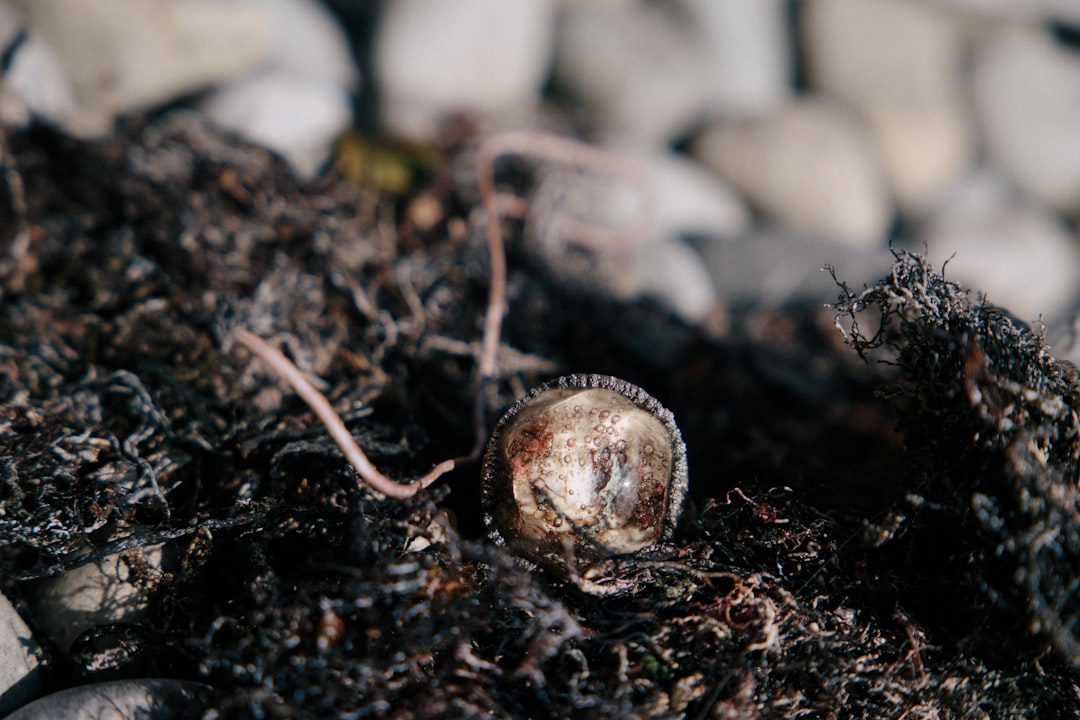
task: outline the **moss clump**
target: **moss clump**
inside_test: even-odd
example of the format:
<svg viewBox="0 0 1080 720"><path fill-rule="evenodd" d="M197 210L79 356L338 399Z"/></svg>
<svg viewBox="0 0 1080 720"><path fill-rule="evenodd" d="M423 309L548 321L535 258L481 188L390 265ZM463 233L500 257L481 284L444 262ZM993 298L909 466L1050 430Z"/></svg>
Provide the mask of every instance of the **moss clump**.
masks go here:
<svg viewBox="0 0 1080 720"><path fill-rule="evenodd" d="M1078 493L1080 440L1075 366L1052 358L1042 336L993 305L972 301L966 292L930 267L922 256L900 252L888 278L857 295L846 289L838 305L838 319L849 321L848 341L861 356L884 353L903 370L902 379L888 389L900 412L900 425L912 471L902 522L882 551L906 558L907 590L901 593L905 605L919 609L925 619L940 622L949 634L1005 662L1041 656L1050 644L1067 663L1080 663L1080 586L1076 578L1080 562L1080 509ZM872 334L862 330L868 315L876 326Z"/></svg>

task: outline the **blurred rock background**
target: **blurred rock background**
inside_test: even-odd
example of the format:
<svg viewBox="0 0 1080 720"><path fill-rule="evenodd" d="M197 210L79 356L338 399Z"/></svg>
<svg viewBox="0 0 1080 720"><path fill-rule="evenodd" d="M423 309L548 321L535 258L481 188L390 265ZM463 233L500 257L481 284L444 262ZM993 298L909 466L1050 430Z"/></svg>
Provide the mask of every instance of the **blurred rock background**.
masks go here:
<svg viewBox="0 0 1080 720"><path fill-rule="evenodd" d="M1043 320L1063 355L1080 284L1080 0L440 0L95 0L5 0L0 3L0 44L4 74L0 114L7 125L25 123L33 116L83 137L101 136L127 114L192 106L219 124L279 152L301 176L312 177L326 169L336 138L347 131L421 144L434 142L451 122L467 119L479 137L507 128L572 132L644 163L657 189L658 224L611 289L623 295L652 294L693 323L730 304L833 299L836 290L824 264L857 287L887 270L890 246L925 249L946 274L1027 321Z"/></svg>

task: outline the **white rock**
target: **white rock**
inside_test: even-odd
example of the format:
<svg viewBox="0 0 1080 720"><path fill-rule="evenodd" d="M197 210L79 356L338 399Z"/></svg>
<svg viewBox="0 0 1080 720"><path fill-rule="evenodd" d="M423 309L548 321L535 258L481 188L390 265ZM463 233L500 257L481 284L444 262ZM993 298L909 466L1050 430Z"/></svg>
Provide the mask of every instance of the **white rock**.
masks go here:
<svg viewBox="0 0 1080 720"><path fill-rule="evenodd" d="M8 4L6 0L0 1L0 50L6 52L19 41L19 36L24 30L24 25L22 19L16 10Z"/></svg>
<svg viewBox="0 0 1080 720"><path fill-rule="evenodd" d="M336 84L305 79L286 72L270 72L234 82L209 96L200 103L200 108L214 123L237 132L249 140L272 149L286 159L298 175L305 178L313 177L328 159L334 139L350 125L352 120L351 97L348 90Z"/></svg>
<svg viewBox="0 0 1080 720"><path fill-rule="evenodd" d="M454 0L391 0L385 4L374 50L375 71L381 95L381 113L384 125L396 134L416 140L430 139L445 117L454 113L495 114L535 103L549 70L556 9L552 0Z"/></svg>
<svg viewBox="0 0 1080 720"><path fill-rule="evenodd" d="M33 115L58 125L65 123L74 115L76 106L74 93L60 62L50 47L38 34L27 29L16 11L6 3L0 1L0 47L9 48L18 42L0 87L0 122L7 124L26 125ZM20 33L26 34L22 41L18 40Z"/></svg>
<svg viewBox="0 0 1080 720"><path fill-rule="evenodd" d="M153 678L122 680L84 685L53 693L22 708L5 720L51 720L61 718L68 720L176 720L202 716L202 710L214 696L213 688L207 685L182 680Z"/></svg>
<svg viewBox="0 0 1080 720"><path fill-rule="evenodd" d="M583 4L566 9L560 28L555 72L558 82L578 97L590 108L603 132L623 142L645 146L665 143L686 132L704 111L707 94L707 55L700 36L693 27L665 5L639 3L631 6Z"/></svg>
<svg viewBox="0 0 1080 720"><path fill-rule="evenodd" d="M894 193L900 205L908 210L924 210L971 165L974 152L974 132L967 107L964 80L965 45L961 21L950 13L908 0L820 0L805 5L803 26L811 85L854 106L867 120L878 141Z"/></svg>
<svg viewBox="0 0 1080 720"><path fill-rule="evenodd" d="M352 93L359 79L342 29L323 7L312 0L249 0L265 12L270 24L270 41L268 55L256 72L233 80L208 95L200 104L202 111L214 122L281 154L301 177L312 178L328 159L333 142L352 122Z"/></svg>
<svg viewBox="0 0 1080 720"><path fill-rule="evenodd" d="M729 241L700 244L701 250L720 296L727 301L746 302L763 305L777 305L794 300L809 300L824 303L835 301L839 294L839 289L831 274L822 269L832 265L838 279L857 289L886 275L892 263L892 256L886 246L871 248L854 247L793 232L789 229L766 223L754 227L743 237Z"/></svg>
<svg viewBox="0 0 1080 720"><path fill-rule="evenodd" d="M344 31L337 19L317 0L246 0L266 17L269 28L270 49L259 69L267 71L288 73L296 77L345 89L354 89L358 81L358 72Z"/></svg>
<svg viewBox="0 0 1080 720"><path fill-rule="evenodd" d="M725 238L739 236L750 226L751 214L744 200L719 178L688 157L665 150L627 150L621 155L639 164L655 192L654 235L661 237L691 236L709 238Z"/></svg>
<svg viewBox="0 0 1080 720"><path fill-rule="evenodd" d="M689 322L700 322L716 305L716 291L698 252L682 239L688 237L714 240L742 235L752 220L744 201L715 176L687 157L668 151L609 149L614 156L638 166L644 187L619 176L585 172L577 168L548 171L530 201L530 232L555 271L595 279L620 298L654 297ZM593 262L580 262L568 248L569 241L562 221L567 218L610 233L626 230L592 255Z"/></svg>
<svg viewBox="0 0 1080 720"><path fill-rule="evenodd" d="M945 7L960 9L968 12L991 17L1034 21L1039 22L1051 19L1065 22L1080 23L1080 4L1073 0L933 0L934 3Z"/></svg>
<svg viewBox="0 0 1080 720"><path fill-rule="evenodd" d="M1057 46L1047 34L1031 28L1011 27L986 39L977 56L974 74L974 90L990 158L1006 171L1022 189L1064 211L1080 212L1080 76L1080 57Z"/></svg>
<svg viewBox="0 0 1080 720"><path fill-rule="evenodd" d="M893 209L877 150L865 126L852 114L832 102L807 97L794 102L775 115L747 122L718 122L695 141L695 154L703 163L727 179L764 212L797 231L861 247L880 247L893 217Z"/></svg>
<svg viewBox="0 0 1080 720"><path fill-rule="evenodd" d="M695 26L704 38L707 63L706 98L708 111L723 116L739 116L758 115L774 111L790 99L793 92L793 44L788 29L788 3L784 0L680 0L680 4L690 16Z"/></svg>
<svg viewBox="0 0 1080 720"><path fill-rule="evenodd" d="M42 677L40 651L29 629L5 596L0 595L0 716L6 716L16 708L30 701L39 694Z"/></svg>
<svg viewBox="0 0 1080 720"><path fill-rule="evenodd" d="M1024 320L1032 321L1041 316L1051 323L1070 311L1080 289L1080 243L1055 214L1032 202L1017 195L1005 181L998 177L983 175L970 180L923 228L918 237L917 247L927 246L931 261L938 267L945 265L945 277L985 294L989 302L1001 306Z"/></svg>
<svg viewBox="0 0 1080 720"><path fill-rule="evenodd" d="M70 120L67 129L82 134L107 132L117 114L159 104L182 94L203 89L255 67L267 54L269 35L265 14L243 0L42 0L11 0L33 32L40 33L56 53L75 91L79 112Z"/></svg>
<svg viewBox="0 0 1080 720"><path fill-rule="evenodd" d="M134 563L146 566L151 574L160 573L164 552L162 544L121 553L113 554L56 576L37 581L29 588L28 599L37 624L48 637L61 648L67 648L85 630L100 624L135 620L144 613L148 605L148 588L137 584L127 557Z"/></svg>
<svg viewBox="0 0 1080 720"><path fill-rule="evenodd" d="M717 305L718 295L712 278L701 255L692 247L678 238L662 238L646 243L637 254L637 264L633 285L621 287L624 296L641 296L655 298L689 323L702 322Z"/></svg>

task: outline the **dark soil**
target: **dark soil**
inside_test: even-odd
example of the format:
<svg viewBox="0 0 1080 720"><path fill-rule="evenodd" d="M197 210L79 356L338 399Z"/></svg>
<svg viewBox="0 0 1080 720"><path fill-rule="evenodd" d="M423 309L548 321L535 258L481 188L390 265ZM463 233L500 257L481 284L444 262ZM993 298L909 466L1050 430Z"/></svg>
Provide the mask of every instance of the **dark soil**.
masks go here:
<svg viewBox="0 0 1080 720"><path fill-rule="evenodd" d="M692 501L674 543L630 563L648 579L636 596L598 599L523 565L485 538L479 503L479 463L466 463L412 500L382 500L365 491L307 407L229 337L241 325L269 340L316 378L366 452L389 475L406 480L473 448L476 362L489 284L474 183L459 179L461 148L450 142L405 196L387 196L334 176L303 186L270 154L208 130L192 116L176 114L89 145L37 128L6 136L0 230L0 563L4 592L36 623L22 601L26 584L112 552L167 540L178 561L151 581L155 606L142 623L96 628L70 648L48 647L50 688L99 679L153 675L194 679L216 686L218 717L947 718L1080 717L1080 515L1077 502L1079 440L1075 373L1049 356L1040 337L998 309L974 302L915 256L900 255L890 277L863 293L842 289L837 308L729 308L723 333L688 327L650 302L623 303L547 269L513 240L502 375L487 392L487 428L525 390L559 374L610 373L642 387L674 411L688 446ZM106 671L95 669L95 652L139 646ZM435 223L413 221L419 194L440 207ZM527 196L527 172L509 178Z"/></svg>

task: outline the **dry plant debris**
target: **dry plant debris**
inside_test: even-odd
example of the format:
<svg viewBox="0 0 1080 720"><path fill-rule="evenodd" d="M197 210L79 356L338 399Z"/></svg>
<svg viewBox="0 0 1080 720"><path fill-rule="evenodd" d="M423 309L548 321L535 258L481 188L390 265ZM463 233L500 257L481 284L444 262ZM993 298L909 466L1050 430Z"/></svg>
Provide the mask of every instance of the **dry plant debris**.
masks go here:
<svg viewBox="0 0 1080 720"><path fill-rule="evenodd" d="M1048 643L1073 666L1080 662L1080 585L1074 576L1080 564L1080 397L1075 366L1053 359L1041 335L993 305L972 302L967 293L928 266L922 256L901 253L886 281L861 293L846 292L838 307L840 317L852 320L848 340L862 356L888 345L905 375L891 393L900 410L900 425L913 466L912 482L904 502L904 522L890 543L906 553L924 599L911 599L907 604L931 602L936 615L954 615L952 633L967 633L972 644L987 642L986 652L1000 652L1003 658L1040 657ZM867 334L857 318L867 307L877 310L874 333Z"/></svg>
<svg viewBox="0 0 1080 720"><path fill-rule="evenodd" d="M675 412L689 451L692 505L672 547L610 570L633 572L645 591L638 597L597 599L521 564L485 538L478 510L479 465L463 463L432 488L403 499L381 498L364 489L310 410L243 351L225 350L230 333L243 326L282 350L325 396L366 455L391 479L415 477L474 442L475 340L483 331L490 280L484 238L466 222L478 195L449 172L461 147L440 148L443 163L418 191L440 202L443 220L422 225L398 218L410 205L335 179L299 186L275 158L206 129L195 117L175 115L128 128L109 143L83 144L41 128L7 136L0 276L0 583L24 611L23 584L125 548L168 541L178 558L157 581L153 612L135 627L99 627L76 648L49 647L50 686L147 674L211 683L218 717L433 718L1075 717L1080 707L1076 650L1076 432L1072 375L1048 355L1041 339L994 308L971 302L918 258L901 255L889 278L863 292L846 291L838 304L853 353L817 308L734 308L726 337L708 337L647 302L621 303L547 271L510 233L504 342L522 362L491 382L489 425L527 387L566 371L609 373L645 388ZM107 668L90 659L139 637L142 651ZM880 354L889 364L861 363L857 354ZM864 333L871 315L883 330Z"/></svg>

